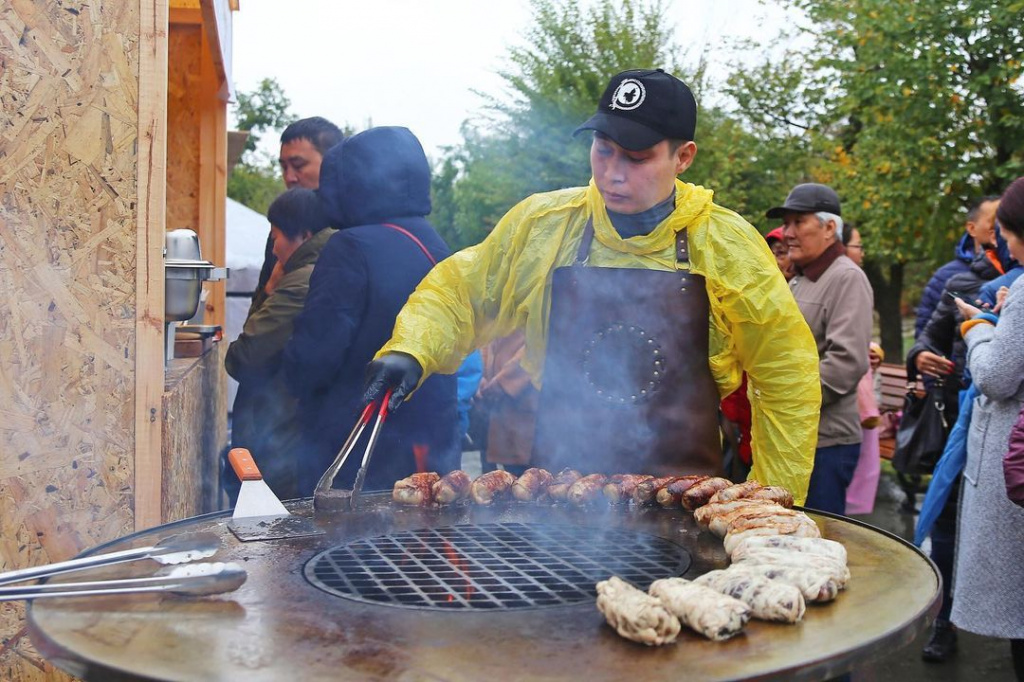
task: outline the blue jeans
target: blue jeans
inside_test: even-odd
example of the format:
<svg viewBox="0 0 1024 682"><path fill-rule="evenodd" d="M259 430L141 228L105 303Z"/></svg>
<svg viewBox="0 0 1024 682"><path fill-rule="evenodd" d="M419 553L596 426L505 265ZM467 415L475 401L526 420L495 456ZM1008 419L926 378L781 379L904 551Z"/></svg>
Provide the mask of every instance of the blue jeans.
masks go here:
<svg viewBox="0 0 1024 682"><path fill-rule="evenodd" d="M860 454L860 443L816 448L814 466L810 481L805 507L812 509L840 514L845 514L847 488L852 480Z"/></svg>

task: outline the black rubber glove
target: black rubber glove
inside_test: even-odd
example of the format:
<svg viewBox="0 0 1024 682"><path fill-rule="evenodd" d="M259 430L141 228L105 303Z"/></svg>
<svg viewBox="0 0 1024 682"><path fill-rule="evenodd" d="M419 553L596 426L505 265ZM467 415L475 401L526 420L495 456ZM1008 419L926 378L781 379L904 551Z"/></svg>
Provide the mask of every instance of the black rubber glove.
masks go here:
<svg viewBox="0 0 1024 682"><path fill-rule="evenodd" d="M367 366L363 404L367 404L381 397L389 389L393 390L389 403L389 411L395 411L418 384L423 373L422 368L416 359L406 353L394 352L387 353Z"/></svg>

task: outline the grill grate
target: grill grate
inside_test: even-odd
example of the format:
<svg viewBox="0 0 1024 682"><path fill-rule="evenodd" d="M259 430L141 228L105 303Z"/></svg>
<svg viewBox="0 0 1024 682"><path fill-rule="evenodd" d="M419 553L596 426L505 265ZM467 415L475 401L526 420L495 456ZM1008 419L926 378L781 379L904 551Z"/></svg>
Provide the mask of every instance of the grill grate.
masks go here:
<svg viewBox="0 0 1024 682"><path fill-rule="evenodd" d="M330 549L312 558L304 568L307 579L315 586L331 594L370 603L433 609L510 609L558 606L593 600L596 582L614 574L643 588L655 579L681 575L689 568L690 554L677 544L655 536L625 530L556 525L513 523L495 523L422 529L362 539Z"/></svg>

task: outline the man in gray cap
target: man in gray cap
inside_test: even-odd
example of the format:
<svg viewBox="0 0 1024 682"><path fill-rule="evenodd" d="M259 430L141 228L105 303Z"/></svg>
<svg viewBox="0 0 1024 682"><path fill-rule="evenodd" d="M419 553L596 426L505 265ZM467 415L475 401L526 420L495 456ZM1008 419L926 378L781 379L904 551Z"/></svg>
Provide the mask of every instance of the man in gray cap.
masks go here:
<svg viewBox="0 0 1024 682"><path fill-rule="evenodd" d="M782 205L766 212L769 219L783 219L784 237L797 274L790 282L790 288L814 336L818 351L822 401L814 466L805 507L845 514L846 490L853 476L859 455L861 431L857 400L857 385L868 369L868 351L871 340L873 296L871 287L863 271L846 256L842 241L843 224L839 198L834 190L822 184L807 183L794 187Z"/></svg>
<svg viewBox="0 0 1024 682"><path fill-rule="evenodd" d="M813 339L760 233L735 213L714 204L711 191L677 179L695 158L696 101L688 86L659 68L620 72L610 80L594 115L579 128L591 132L591 183L529 197L506 213L484 242L454 255L432 269L398 315L392 337L369 367L366 401L392 390L391 403L397 407L425 376L453 371L468 351L520 329L527 340L521 364L540 391L532 464L554 471L566 467L611 474L636 471L649 474L718 473L722 468L718 402L737 388L746 370L752 409L753 476L762 483L787 486L798 501L804 498L812 462L820 395Z"/></svg>

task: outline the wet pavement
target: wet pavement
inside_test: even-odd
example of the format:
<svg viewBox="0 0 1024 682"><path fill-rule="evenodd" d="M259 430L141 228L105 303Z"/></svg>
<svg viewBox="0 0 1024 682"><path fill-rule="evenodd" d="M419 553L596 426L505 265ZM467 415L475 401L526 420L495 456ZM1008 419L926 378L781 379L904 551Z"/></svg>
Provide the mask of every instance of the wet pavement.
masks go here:
<svg viewBox="0 0 1024 682"><path fill-rule="evenodd" d="M926 632L910 645L898 652L854 672L852 678L854 682L944 682L957 681L1012 682L1016 680L1013 670L1008 641L983 637L959 631L957 652L943 664L929 663L922 660L920 653L930 634ZM903 503L905 497L892 478L883 475L873 514L852 517L888 531L912 542L917 515L904 510ZM918 494L915 508L920 509L923 494Z"/></svg>
<svg viewBox="0 0 1024 682"><path fill-rule="evenodd" d="M960 631L958 635L958 650L945 664L929 663L922 660L921 651L931 633L925 632L911 644L898 652L862 667L852 673L852 682L1017 682L1013 670L1008 641L983 637ZM883 474L874 511L871 515L860 515L851 517L880 528L912 542L917 515L904 509L905 496L893 479ZM479 452L465 452L462 468L473 478L481 472ZM916 504L918 510L924 495L919 493Z"/></svg>

